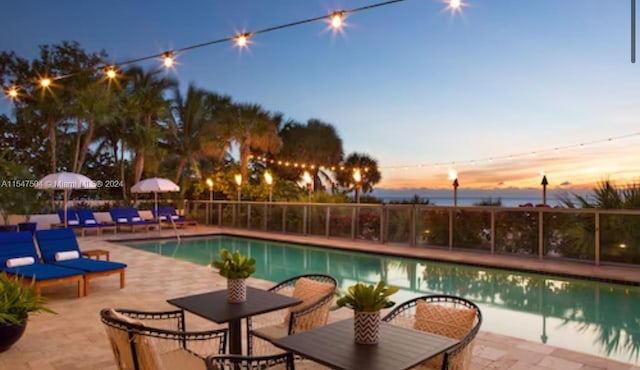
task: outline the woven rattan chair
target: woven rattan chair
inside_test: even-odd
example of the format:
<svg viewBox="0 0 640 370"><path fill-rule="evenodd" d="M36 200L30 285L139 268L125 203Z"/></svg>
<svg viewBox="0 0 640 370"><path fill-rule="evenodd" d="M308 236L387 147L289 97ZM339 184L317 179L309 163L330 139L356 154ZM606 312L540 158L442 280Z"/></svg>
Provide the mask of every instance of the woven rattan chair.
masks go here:
<svg viewBox="0 0 640 370"><path fill-rule="evenodd" d="M258 370L271 368L281 370L294 370L294 359L292 353L282 353L277 355L256 357L236 355L227 355L211 356L206 359L207 370Z"/></svg>
<svg viewBox="0 0 640 370"><path fill-rule="evenodd" d="M253 355L268 355L283 352L268 342L272 340L296 333L316 328L325 325L327 322L330 308L334 299L337 282L333 277L322 274L308 274L294 277L286 280L268 290L272 292L301 299L304 303L288 308L252 317L247 319L248 354Z"/></svg>
<svg viewBox="0 0 640 370"><path fill-rule="evenodd" d="M430 332L460 340L460 342L443 354L425 362L420 365L415 369L469 370L474 341L482 322L482 317L480 309L473 302L459 297L444 295L431 295L419 297L403 303L398 306L385 316L382 320L396 325Z"/></svg>
<svg viewBox="0 0 640 370"><path fill-rule="evenodd" d="M205 358L210 355L225 353L226 345L227 329L193 332L184 332L185 324L184 311L180 310L163 312L146 312L118 309L103 309L100 314L101 320L106 325L106 330L113 352L118 370L143 370L206 369Z"/></svg>

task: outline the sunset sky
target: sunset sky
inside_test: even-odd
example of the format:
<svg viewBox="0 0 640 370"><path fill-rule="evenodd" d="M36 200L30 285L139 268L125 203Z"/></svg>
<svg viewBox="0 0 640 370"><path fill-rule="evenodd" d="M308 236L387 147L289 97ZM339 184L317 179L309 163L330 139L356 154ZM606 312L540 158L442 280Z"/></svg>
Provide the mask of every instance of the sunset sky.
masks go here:
<svg viewBox="0 0 640 370"><path fill-rule="evenodd" d="M254 102L301 122L313 117L334 124L343 140L345 152L365 152L380 160L384 188L418 187L449 188L448 169L456 169L462 187L475 188L538 187L543 172L549 177L550 188L590 187L605 177L623 184L640 178L640 154L640 63L630 63L630 11L629 0L468 0L461 13L452 14L441 0L410 0L348 16L344 34L333 34L321 21L255 37L249 49L241 52L230 43L215 45L181 54L174 74L185 88L191 80L198 86L229 95L239 102ZM0 49L14 51L25 58L35 58L38 45L77 39L88 51L106 50L116 62L259 29L371 4L376 1L294 0L266 1L124 1L97 2L82 0L31 0L6 2L1 15ZM0 111L7 111L11 105L3 99ZM154 61L143 64L148 68L159 64Z"/></svg>

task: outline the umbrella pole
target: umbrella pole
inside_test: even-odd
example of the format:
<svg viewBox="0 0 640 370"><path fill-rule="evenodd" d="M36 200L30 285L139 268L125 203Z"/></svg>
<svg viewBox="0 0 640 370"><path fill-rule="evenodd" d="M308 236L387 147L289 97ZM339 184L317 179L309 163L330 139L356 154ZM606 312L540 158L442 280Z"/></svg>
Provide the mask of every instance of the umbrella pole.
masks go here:
<svg viewBox="0 0 640 370"><path fill-rule="evenodd" d="M155 211L156 219L158 222L160 218L158 217L160 216L158 212L158 193L156 192L154 192L155 207Z"/></svg>
<svg viewBox="0 0 640 370"><path fill-rule="evenodd" d="M64 189L64 195L63 199L64 209L64 227L66 228L68 224L68 214L67 210L68 206L67 204L68 196L67 189Z"/></svg>

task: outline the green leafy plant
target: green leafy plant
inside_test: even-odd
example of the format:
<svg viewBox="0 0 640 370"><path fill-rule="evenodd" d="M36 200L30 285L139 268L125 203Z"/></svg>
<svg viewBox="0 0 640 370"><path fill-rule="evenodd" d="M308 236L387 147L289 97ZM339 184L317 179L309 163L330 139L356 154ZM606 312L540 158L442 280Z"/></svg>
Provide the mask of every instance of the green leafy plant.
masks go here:
<svg viewBox="0 0 640 370"><path fill-rule="evenodd" d="M382 309L392 307L395 303L388 298L399 291L399 287L387 285L385 281L379 281L377 285L367 284L360 282L349 287L347 292L339 290L341 296L337 301L337 307L347 307L359 312L376 312Z"/></svg>
<svg viewBox="0 0 640 370"><path fill-rule="evenodd" d="M227 249L223 248L220 252L220 256L221 260L214 259L212 262L213 266L219 269L219 274L229 279L244 279L249 277L256 271L255 267L256 259L241 255L238 251L231 253Z"/></svg>
<svg viewBox="0 0 640 370"><path fill-rule="evenodd" d="M0 273L0 325L6 325L10 324L19 325L23 324L26 320L29 312L41 312L56 313L45 306L45 297L35 295L34 280L28 285L24 285L18 277L11 277L4 273Z"/></svg>

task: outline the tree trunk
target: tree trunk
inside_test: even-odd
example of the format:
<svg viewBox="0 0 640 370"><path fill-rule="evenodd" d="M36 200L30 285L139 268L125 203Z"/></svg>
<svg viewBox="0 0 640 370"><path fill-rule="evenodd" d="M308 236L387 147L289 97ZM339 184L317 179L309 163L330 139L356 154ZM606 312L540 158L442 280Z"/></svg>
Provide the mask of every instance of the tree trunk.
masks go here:
<svg viewBox="0 0 640 370"><path fill-rule="evenodd" d="M51 169L52 173L57 173L57 159L56 155L57 143L57 130L56 123L55 119L50 118L48 121L49 140L50 144L51 158Z"/></svg>
<svg viewBox="0 0 640 370"><path fill-rule="evenodd" d="M125 163L124 159L125 151L125 144L123 140L121 142L121 146L120 167L120 177L122 186L122 190L123 200L127 202L128 198L126 188L126 184L125 179L126 181L125 172Z"/></svg>
<svg viewBox="0 0 640 370"><path fill-rule="evenodd" d="M88 123L87 131L81 148L78 161L78 165L75 172L80 172L86 158L86 154L88 153L89 147L93 139L95 128L95 122L90 120Z"/></svg>
<svg viewBox="0 0 640 370"><path fill-rule="evenodd" d="M178 164L176 175L174 179L176 184L179 183L180 179L186 163L186 159L182 158L181 158Z"/></svg>
<svg viewBox="0 0 640 370"><path fill-rule="evenodd" d="M140 181L144 170L144 166L145 154L144 150L136 150L135 161L134 183L136 183Z"/></svg>
<svg viewBox="0 0 640 370"><path fill-rule="evenodd" d="M240 169L243 181L247 181L248 169L248 163L250 152L250 146L246 143L241 143L240 146L239 150L240 154Z"/></svg>
<svg viewBox="0 0 640 370"><path fill-rule="evenodd" d="M78 173L79 172L78 163L80 148L82 132L82 122L78 117L77 120L77 130L75 144L74 156L73 159L72 172Z"/></svg>

